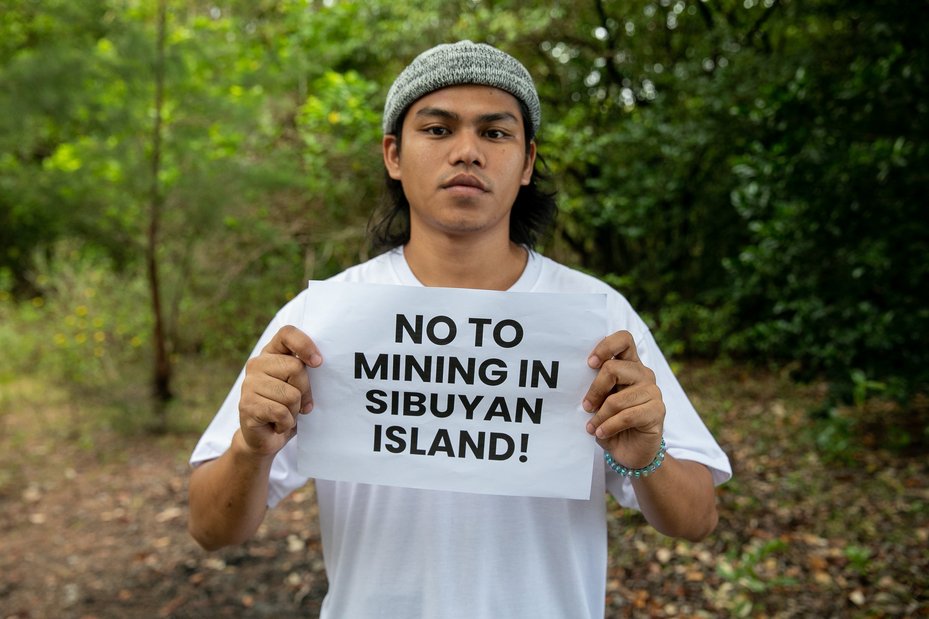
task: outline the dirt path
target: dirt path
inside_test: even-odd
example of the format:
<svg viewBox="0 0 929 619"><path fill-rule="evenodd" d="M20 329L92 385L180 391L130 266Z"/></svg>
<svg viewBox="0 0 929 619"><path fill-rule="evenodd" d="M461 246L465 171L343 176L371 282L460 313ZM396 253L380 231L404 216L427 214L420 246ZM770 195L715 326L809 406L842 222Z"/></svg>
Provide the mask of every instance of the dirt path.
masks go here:
<svg viewBox="0 0 929 619"><path fill-rule="evenodd" d="M0 616L20 618L235 617L315 617L327 586L320 559L312 487L295 495L270 513L257 538L243 547L209 554L199 549L186 533L186 498L187 466L177 448L164 442L157 444L142 442L131 445L131 457L124 462L101 463L92 453L78 452L48 454L45 470L31 469L19 497L4 497L0 503Z"/></svg>

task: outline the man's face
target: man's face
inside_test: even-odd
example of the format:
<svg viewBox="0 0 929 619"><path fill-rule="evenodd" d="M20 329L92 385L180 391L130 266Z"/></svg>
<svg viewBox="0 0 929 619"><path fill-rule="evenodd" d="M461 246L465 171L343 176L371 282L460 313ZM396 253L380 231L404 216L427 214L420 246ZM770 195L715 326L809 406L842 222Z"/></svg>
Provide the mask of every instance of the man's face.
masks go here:
<svg viewBox="0 0 929 619"><path fill-rule="evenodd" d="M510 212L520 187L530 182L535 156L535 143L527 147L521 110L516 98L504 91L486 86L466 85L445 88L426 95L412 104L406 114L402 129L400 147L395 136L385 136L383 143L385 165L391 178L401 182L410 207L411 240L423 234L437 234L456 237L467 235L497 235L508 240Z"/></svg>

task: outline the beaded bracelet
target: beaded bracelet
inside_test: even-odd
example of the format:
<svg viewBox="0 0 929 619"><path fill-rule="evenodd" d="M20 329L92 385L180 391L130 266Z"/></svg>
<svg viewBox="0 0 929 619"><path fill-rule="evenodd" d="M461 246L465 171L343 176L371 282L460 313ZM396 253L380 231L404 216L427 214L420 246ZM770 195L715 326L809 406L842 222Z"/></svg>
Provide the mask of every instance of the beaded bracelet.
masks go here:
<svg viewBox="0 0 929 619"><path fill-rule="evenodd" d="M615 472L623 477L641 478L646 477L652 473L660 467L665 457L666 445L663 435L657 455L652 462L645 467L637 469L630 469L616 462L608 451L604 451L604 458L608 466Z"/></svg>

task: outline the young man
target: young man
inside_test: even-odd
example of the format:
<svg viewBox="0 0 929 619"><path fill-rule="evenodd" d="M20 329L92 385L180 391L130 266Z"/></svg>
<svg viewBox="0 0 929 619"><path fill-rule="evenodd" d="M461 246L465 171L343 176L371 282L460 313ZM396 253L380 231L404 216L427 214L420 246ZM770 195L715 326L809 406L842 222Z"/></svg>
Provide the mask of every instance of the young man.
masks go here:
<svg viewBox="0 0 929 619"><path fill-rule="evenodd" d="M384 120L383 157L390 180L402 190L380 231L401 245L336 277L344 281L538 292L607 293L610 330L593 350L587 363L598 372L582 403L590 415L586 428L604 451L604 464L595 468L590 501L454 493L316 480L325 564L330 587L322 608L322 617L477 618L602 618L604 611L606 552L605 491L611 492L622 504L641 509L651 525L667 535L697 540L711 533L717 522L714 487L731 475L728 461L690 404L643 322L620 295L601 282L538 255L528 247L550 213L551 201L535 189L533 177L541 107L531 78L521 63L495 48L466 41L425 51L400 74L387 96ZM190 532L203 547L211 549L246 541L260 525L266 509L308 481L296 472L296 416L312 412L312 392L306 369L322 365L326 352L295 327L302 305L300 296L281 310L259 341L251 358L191 457Z"/></svg>

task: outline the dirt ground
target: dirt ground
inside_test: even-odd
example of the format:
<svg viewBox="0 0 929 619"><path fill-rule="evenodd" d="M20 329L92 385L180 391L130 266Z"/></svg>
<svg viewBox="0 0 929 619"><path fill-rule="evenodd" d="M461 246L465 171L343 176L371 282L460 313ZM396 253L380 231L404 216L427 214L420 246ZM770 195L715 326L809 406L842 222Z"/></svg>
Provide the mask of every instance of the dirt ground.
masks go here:
<svg viewBox="0 0 929 619"><path fill-rule="evenodd" d="M7 618L94 618L315 617L327 586L321 559L312 488L296 494L270 513L256 539L242 547L209 554L199 548L186 533L186 488L188 467L172 444L138 442L125 462L100 463L92 453L50 454L48 475L34 478L17 499L0 502L0 574L0 616ZM61 469L51 463L61 458Z"/></svg>
<svg viewBox="0 0 929 619"><path fill-rule="evenodd" d="M607 617L929 617L929 466L924 455L875 452L845 467L822 461L802 436L810 394L785 398L785 382L770 376L747 373L721 382L718 370L684 372L682 379L699 409L707 412L719 440L733 460L736 478L719 489L720 525L711 537L697 545L666 539L645 526L640 515L613 507L608 517L611 549L607 586ZM316 617L326 590L312 485L290 497L269 513L256 538L244 546L211 553L201 550L186 534L187 457L197 437L190 433L158 437L80 430L44 431L51 413L37 407L8 414L0 419L0 619L63 619ZM20 400L7 391L7 403Z"/></svg>

